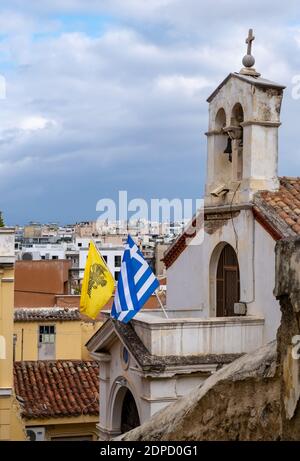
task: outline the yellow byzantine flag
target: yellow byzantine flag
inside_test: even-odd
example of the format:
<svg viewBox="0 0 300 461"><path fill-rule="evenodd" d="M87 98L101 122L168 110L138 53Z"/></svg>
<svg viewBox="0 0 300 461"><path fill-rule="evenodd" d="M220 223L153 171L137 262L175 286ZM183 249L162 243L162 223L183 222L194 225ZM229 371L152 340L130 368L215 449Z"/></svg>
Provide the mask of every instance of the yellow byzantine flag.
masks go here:
<svg viewBox="0 0 300 461"><path fill-rule="evenodd" d="M101 309L106 305L112 295L114 290L114 279L100 253L96 247L93 241L91 241L87 258L82 285L80 304L80 312L95 320Z"/></svg>

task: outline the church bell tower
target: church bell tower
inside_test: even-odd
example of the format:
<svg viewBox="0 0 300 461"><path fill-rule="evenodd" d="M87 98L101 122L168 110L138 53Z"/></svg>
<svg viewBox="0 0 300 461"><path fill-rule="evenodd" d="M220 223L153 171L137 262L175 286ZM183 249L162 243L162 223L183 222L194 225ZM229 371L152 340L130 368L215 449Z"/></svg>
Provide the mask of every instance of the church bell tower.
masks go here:
<svg viewBox="0 0 300 461"><path fill-rule="evenodd" d="M276 191L279 186L277 169L278 165L278 129L280 125L280 112L284 86L265 79L253 68L255 60L252 54L253 33L251 28L246 40L247 52L243 59L243 68L238 72L230 73L225 79L208 98L209 108L209 128L206 134L208 142L207 161L207 172L205 194L205 206L213 206L247 203L251 201L254 193L263 190Z"/></svg>

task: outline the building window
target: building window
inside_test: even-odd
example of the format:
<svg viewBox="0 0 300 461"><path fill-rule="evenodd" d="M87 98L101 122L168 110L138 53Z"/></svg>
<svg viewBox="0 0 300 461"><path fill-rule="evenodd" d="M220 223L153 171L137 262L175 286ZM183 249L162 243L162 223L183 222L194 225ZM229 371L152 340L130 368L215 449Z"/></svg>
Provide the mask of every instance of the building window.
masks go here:
<svg viewBox="0 0 300 461"><path fill-rule="evenodd" d="M121 345L121 349L120 354L121 352L121 357L122 365L125 370L128 369L130 360L130 356L128 350L125 346Z"/></svg>
<svg viewBox="0 0 300 461"><path fill-rule="evenodd" d="M52 256L53 261L54 260L58 260L58 256L54 256L56 255Z"/></svg>
<svg viewBox="0 0 300 461"><path fill-rule="evenodd" d="M45 260L45 255L42 255L41 258L41 260Z"/></svg>
<svg viewBox="0 0 300 461"><path fill-rule="evenodd" d="M115 271L114 275L115 281L118 281L119 276L120 272L121 271Z"/></svg>
<svg viewBox="0 0 300 461"><path fill-rule="evenodd" d="M39 328L38 351L38 360L48 360L55 359L55 340L56 334L55 325L40 325Z"/></svg>
<svg viewBox="0 0 300 461"><path fill-rule="evenodd" d="M234 250L229 244L226 244L221 252L217 268L216 290L217 310L217 317L234 316L234 304L239 302L240 296L240 279L238 259Z"/></svg>
<svg viewBox="0 0 300 461"><path fill-rule="evenodd" d="M39 342L42 343L54 343L55 341L55 326L53 325L44 325L39 327Z"/></svg>
<svg viewBox="0 0 300 461"><path fill-rule="evenodd" d="M115 259L115 267L121 267L121 256L117 255L114 259Z"/></svg>
<svg viewBox="0 0 300 461"><path fill-rule="evenodd" d="M129 360L129 355L128 351L124 346L123 351L123 360L125 364L127 364Z"/></svg>
<svg viewBox="0 0 300 461"><path fill-rule="evenodd" d="M103 255L103 258L106 263L107 263L107 259L108 259L107 255Z"/></svg>
<svg viewBox="0 0 300 461"><path fill-rule="evenodd" d="M78 247L82 247L82 243L78 243L78 245L77 243Z"/></svg>

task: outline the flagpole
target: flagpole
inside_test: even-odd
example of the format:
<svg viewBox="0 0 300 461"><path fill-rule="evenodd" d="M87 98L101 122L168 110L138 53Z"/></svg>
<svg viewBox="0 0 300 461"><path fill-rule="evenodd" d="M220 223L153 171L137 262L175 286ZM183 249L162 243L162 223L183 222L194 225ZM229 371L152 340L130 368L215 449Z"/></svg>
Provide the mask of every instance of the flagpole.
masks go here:
<svg viewBox="0 0 300 461"><path fill-rule="evenodd" d="M167 314L166 310L165 310L161 300L158 295L157 290L155 290L155 294L162 310L166 318L169 319L168 315Z"/></svg>

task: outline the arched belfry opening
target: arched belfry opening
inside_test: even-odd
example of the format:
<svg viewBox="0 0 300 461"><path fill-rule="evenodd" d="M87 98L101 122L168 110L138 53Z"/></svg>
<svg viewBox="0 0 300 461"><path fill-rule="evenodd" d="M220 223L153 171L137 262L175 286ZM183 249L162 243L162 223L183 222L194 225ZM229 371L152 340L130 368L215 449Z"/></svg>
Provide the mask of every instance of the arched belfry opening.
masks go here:
<svg viewBox="0 0 300 461"><path fill-rule="evenodd" d="M232 109L231 118L231 122L230 126L231 130L229 134L232 139L232 156L233 180L241 180L243 175L243 132L244 112L242 107L240 103L236 103Z"/></svg>
<svg viewBox="0 0 300 461"><path fill-rule="evenodd" d="M214 131L216 135L215 139L214 150L214 181L219 182L225 181L225 183L231 180L231 158L224 154L227 148L228 142L228 136L225 130L226 124L226 114L224 108L221 107L217 112L214 123Z"/></svg>
<svg viewBox="0 0 300 461"><path fill-rule="evenodd" d="M234 304L239 302L240 296L240 277L238 259L235 251L230 244L225 244L220 254L217 267L216 278L216 315L219 317L234 316Z"/></svg>
<svg viewBox="0 0 300 461"><path fill-rule="evenodd" d="M242 106L240 103L236 103L233 108L232 110L231 117L231 125L233 126L243 128L239 125L244 121L244 114Z"/></svg>
<svg viewBox="0 0 300 461"><path fill-rule="evenodd" d="M217 142L215 147L217 151L217 154L221 156L224 151L226 147L227 137L225 131L224 133L224 128L226 125L226 114L224 109L220 108L217 113L215 120L215 129L218 134Z"/></svg>
<svg viewBox="0 0 300 461"><path fill-rule="evenodd" d="M227 135L227 145L223 153L228 155L228 159L231 164L231 181L241 181L243 174L243 132L244 112L241 103L236 103L233 107L231 113L230 121L230 125L223 128Z"/></svg>
<svg viewBox="0 0 300 461"><path fill-rule="evenodd" d="M215 121L215 129L218 130L222 130L226 125L226 114L224 109L222 108L220 108L217 113Z"/></svg>

